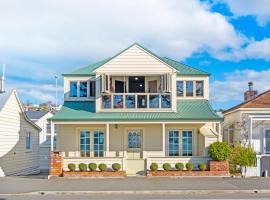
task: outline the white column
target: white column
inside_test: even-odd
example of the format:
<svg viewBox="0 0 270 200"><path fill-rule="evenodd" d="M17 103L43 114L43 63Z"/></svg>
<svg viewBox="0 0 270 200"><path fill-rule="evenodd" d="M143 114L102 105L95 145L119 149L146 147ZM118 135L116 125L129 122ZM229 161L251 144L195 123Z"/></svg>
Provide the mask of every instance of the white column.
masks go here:
<svg viewBox="0 0 270 200"><path fill-rule="evenodd" d="M110 156L109 155L109 125L107 122L106 127L106 157Z"/></svg>
<svg viewBox="0 0 270 200"><path fill-rule="evenodd" d="M218 141L222 142L222 130L221 126L222 128L222 124L220 121L219 125L219 129L218 132L219 130L218 137Z"/></svg>
<svg viewBox="0 0 270 200"><path fill-rule="evenodd" d="M254 118L250 117L250 124L249 137L249 145L252 145L253 148L252 140L253 128L253 119Z"/></svg>
<svg viewBox="0 0 270 200"><path fill-rule="evenodd" d="M54 131L55 133L54 128L54 124L51 120L50 124L51 122L51 151L54 151Z"/></svg>
<svg viewBox="0 0 270 200"><path fill-rule="evenodd" d="M165 146L166 142L166 128L165 123L162 123L162 148L164 158L166 155L166 144Z"/></svg>

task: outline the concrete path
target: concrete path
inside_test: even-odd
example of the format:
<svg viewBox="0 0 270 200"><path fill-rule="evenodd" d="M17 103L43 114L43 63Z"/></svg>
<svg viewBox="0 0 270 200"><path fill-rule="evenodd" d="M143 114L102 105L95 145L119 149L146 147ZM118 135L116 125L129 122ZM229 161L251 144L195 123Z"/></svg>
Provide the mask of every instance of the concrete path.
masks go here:
<svg viewBox="0 0 270 200"><path fill-rule="evenodd" d="M176 178L138 177L116 178L102 178L80 179L57 178L48 180L45 176L30 176L28 177L6 177L0 178L0 194L13 194L46 191L58 191L62 192L71 191L139 191L176 191L199 190L264 190L268 190L270 193L270 179L260 178L249 178L245 179L235 178L237 179L229 178L190 178Z"/></svg>

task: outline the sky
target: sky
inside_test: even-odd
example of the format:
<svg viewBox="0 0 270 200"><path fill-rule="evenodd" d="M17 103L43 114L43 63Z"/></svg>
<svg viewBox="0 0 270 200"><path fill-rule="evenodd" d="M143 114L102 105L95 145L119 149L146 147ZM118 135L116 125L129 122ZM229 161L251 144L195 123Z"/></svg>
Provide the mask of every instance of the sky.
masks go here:
<svg viewBox="0 0 270 200"><path fill-rule="evenodd" d="M131 1L121 0L32 0L0 0L0 64L6 63L6 89L16 88L22 101L37 104L48 101L55 101L55 75L59 76L58 103L63 102L63 83L62 74L114 55L135 42L139 43L159 55L168 57L211 73L210 82L210 99L212 106L216 109L227 109L243 101L243 94L247 89L247 81L254 81L254 87L259 93L270 89L270 0L138 0Z"/></svg>

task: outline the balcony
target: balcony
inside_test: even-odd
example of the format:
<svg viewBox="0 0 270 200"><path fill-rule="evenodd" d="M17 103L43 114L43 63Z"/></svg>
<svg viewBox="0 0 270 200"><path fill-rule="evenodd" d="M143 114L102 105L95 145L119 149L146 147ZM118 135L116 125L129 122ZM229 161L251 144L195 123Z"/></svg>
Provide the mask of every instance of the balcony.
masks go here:
<svg viewBox="0 0 270 200"><path fill-rule="evenodd" d="M171 108L171 94L169 93L112 93L110 94L103 94L102 97L102 109L107 110L113 109L116 110L124 109L129 110L137 109L158 110L170 110Z"/></svg>

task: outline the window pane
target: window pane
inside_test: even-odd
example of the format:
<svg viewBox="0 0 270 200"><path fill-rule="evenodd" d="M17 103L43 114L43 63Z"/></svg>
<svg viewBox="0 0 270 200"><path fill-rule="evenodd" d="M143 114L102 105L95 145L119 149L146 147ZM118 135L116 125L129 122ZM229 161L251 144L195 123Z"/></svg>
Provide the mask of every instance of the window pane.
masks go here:
<svg viewBox="0 0 270 200"><path fill-rule="evenodd" d="M186 96L193 96L193 81L186 81Z"/></svg>
<svg viewBox="0 0 270 200"><path fill-rule="evenodd" d="M177 81L177 96L183 96L183 81Z"/></svg>
<svg viewBox="0 0 270 200"><path fill-rule="evenodd" d="M126 108L135 108L135 95L126 95Z"/></svg>
<svg viewBox="0 0 270 200"><path fill-rule="evenodd" d="M149 107L152 108L159 108L159 95L149 95Z"/></svg>
<svg viewBox="0 0 270 200"><path fill-rule="evenodd" d="M171 98L170 97L172 96L168 95L161 95L161 107L164 108L171 108Z"/></svg>
<svg viewBox="0 0 270 200"><path fill-rule="evenodd" d="M112 107L111 104L112 106L111 100L111 96L109 95L105 95L103 96L102 97L102 108L106 109L110 109Z"/></svg>
<svg viewBox="0 0 270 200"><path fill-rule="evenodd" d="M81 131L80 134L80 148L81 156L84 157L90 157L90 131Z"/></svg>
<svg viewBox="0 0 270 200"><path fill-rule="evenodd" d="M185 156L192 156L192 131L183 131L182 134L182 155Z"/></svg>
<svg viewBox="0 0 270 200"><path fill-rule="evenodd" d="M137 98L138 98L137 101L137 107L140 108L147 108L147 96L145 95L138 95Z"/></svg>
<svg viewBox="0 0 270 200"><path fill-rule="evenodd" d="M179 156L179 132L177 131L169 131L168 137L169 149L169 156Z"/></svg>
<svg viewBox="0 0 270 200"><path fill-rule="evenodd" d="M91 97L95 97L96 90L95 89L95 81L91 81L90 84L90 90L89 88L90 92L89 92Z"/></svg>
<svg viewBox="0 0 270 200"><path fill-rule="evenodd" d="M75 81L71 81L70 84L70 97L77 97L77 82Z"/></svg>
<svg viewBox="0 0 270 200"><path fill-rule="evenodd" d="M203 96L203 81L196 81L196 96Z"/></svg>
<svg viewBox="0 0 270 200"><path fill-rule="evenodd" d="M87 97L87 82L80 82L80 97Z"/></svg>
<svg viewBox="0 0 270 200"><path fill-rule="evenodd" d="M119 108L117 109L122 108L123 108L123 95L114 95L114 108Z"/></svg>

